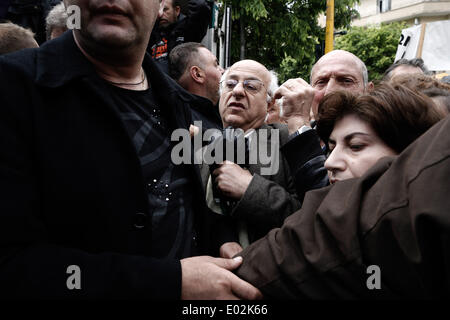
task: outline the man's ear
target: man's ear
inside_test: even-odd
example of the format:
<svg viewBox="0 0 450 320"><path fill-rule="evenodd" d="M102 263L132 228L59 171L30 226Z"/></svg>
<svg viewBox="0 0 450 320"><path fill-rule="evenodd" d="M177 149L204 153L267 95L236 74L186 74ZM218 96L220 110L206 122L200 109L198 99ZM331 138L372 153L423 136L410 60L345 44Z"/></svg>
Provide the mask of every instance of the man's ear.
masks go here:
<svg viewBox="0 0 450 320"><path fill-rule="evenodd" d="M367 85L367 87L366 91L371 91L374 89L374 85L373 82L369 82Z"/></svg>
<svg viewBox="0 0 450 320"><path fill-rule="evenodd" d="M181 7L179 6L175 6L175 12L177 17L179 17L181 11Z"/></svg>
<svg viewBox="0 0 450 320"><path fill-rule="evenodd" d="M191 77L195 82L203 84L206 80L204 72L200 67L196 66L192 66L190 69L190 73Z"/></svg>
<svg viewBox="0 0 450 320"><path fill-rule="evenodd" d="M165 0L160 0L160 7L158 13L158 19L162 17L165 3Z"/></svg>

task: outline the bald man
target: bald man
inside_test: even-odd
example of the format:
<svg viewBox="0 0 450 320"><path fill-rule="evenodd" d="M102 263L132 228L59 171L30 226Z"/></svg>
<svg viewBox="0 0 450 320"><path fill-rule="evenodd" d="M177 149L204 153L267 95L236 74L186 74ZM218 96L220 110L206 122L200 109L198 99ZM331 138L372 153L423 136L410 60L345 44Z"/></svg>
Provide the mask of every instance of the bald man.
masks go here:
<svg viewBox="0 0 450 320"><path fill-rule="evenodd" d="M350 52L342 50L334 50L320 58L311 70L310 84L300 78L294 79L290 79L283 84L275 94L276 99L282 98L283 113L282 117L288 119L289 132L292 133L304 125L309 126L309 123L317 112L317 108L320 101L324 95L337 90L346 90L354 92L361 93L373 88L373 83L368 81L368 74L366 66L360 59Z"/></svg>
<svg viewBox="0 0 450 320"><path fill-rule="evenodd" d="M362 93L373 88L373 84L368 81L368 73L365 64L352 53L342 50L334 50L320 58L311 70L310 84L300 78L287 80L275 93L275 98L282 101L282 110L281 119L286 122L291 137L281 150L289 164L290 169L293 174L298 197L302 200L307 191L325 186L329 183L323 165L326 159L318 136L311 126L317 112L319 104L324 95L337 90L345 90L357 93Z"/></svg>
<svg viewBox="0 0 450 320"><path fill-rule="evenodd" d="M264 124L268 108L274 103L273 94L275 87L270 73L264 65L252 60L244 60L236 63L227 70L221 80L219 109L224 129L230 126L236 129L242 129L249 141L249 153L257 159L245 169L238 164L227 160L214 171L210 181L216 184L219 192L222 196L232 200L233 204L229 213L235 221L240 234L239 244L233 243L228 247L223 245L221 252L223 257L230 257L238 252L248 244L260 238L273 228L282 224L284 218L301 206L297 197L290 171L284 158L280 158L276 166L275 157L281 145L287 141L288 133L286 127L278 124L270 125ZM265 162L261 155L262 148L269 150L270 158L270 163Z"/></svg>
<svg viewBox="0 0 450 320"><path fill-rule="evenodd" d="M224 128L230 127L243 129L249 140L249 146L250 159L257 154L257 162L249 165L247 170L232 162L226 162L213 172L213 178L220 192L227 197L235 201L231 214L237 223L239 232L239 245L233 244L222 246L221 255L227 257L240 250L240 246L244 247L265 235L271 229L281 224L287 216L294 212L300 205L299 195L293 183L293 175L285 158L278 153L290 139L287 126L283 124L276 124L268 125L264 123L268 109L274 104L273 93L277 87L272 75L266 67L254 60L244 60L234 64L222 77L219 108ZM318 181L317 174L326 176L326 171L320 172L312 170L304 170L305 183L300 187L306 190L310 190L309 181ZM267 147L270 155L268 163L263 160L260 152L262 147ZM269 169L269 173L261 169Z"/></svg>

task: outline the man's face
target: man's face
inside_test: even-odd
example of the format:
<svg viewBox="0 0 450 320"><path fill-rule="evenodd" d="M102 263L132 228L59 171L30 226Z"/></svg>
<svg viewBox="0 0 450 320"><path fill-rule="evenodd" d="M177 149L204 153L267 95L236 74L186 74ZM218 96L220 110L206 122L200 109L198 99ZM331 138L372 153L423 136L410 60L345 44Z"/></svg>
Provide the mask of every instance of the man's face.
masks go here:
<svg viewBox="0 0 450 320"><path fill-rule="evenodd" d="M215 104L218 102L220 96L219 93L220 80L222 75L224 71L220 66L218 62L216 57L212 52L205 48L198 48L199 55L200 67L204 70L205 74L206 81L205 85L207 90L207 98Z"/></svg>
<svg viewBox="0 0 450 320"><path fill-rule="evenodd" d="M150 34L157 17L160 6L160 0L65 0L66 7L73 5L77 5L81 11L81 29L77 31L82 39L105 47L122 48L142 43L148 40Z"/></svg>
<svg viewBox="0 0 450 320"><path fill-rule="evenodd" d="M267 111L268 104L267 99L267 89L270 84L270 75L267 69L263 66L255 61L249 60L246 60L235 63L229 70L222 86L222 95L221 93L219 108L224 127L232 126L246 131L252 128L259 128L264 122ZM254 82L256 90L252 91L244 88L243 81L250 80ZM234 80L239 81L233 89L223 84L228 80Z"/></svg>
<svg viewBox="0 0 450 320"><path fill-rule="evenodd" d="M175 22L176 22L180 13L180 7L178 6L173 7L173 0L166 0L165 3L162 16L159 20L159 26L163 28L166 28Z"/></svg>
<svg viewBox="0 0 450 320"><path fill-rule="evenodd" d="M311 77L311 84L315 89L326 92L325 94L338 90L342 90L351 91L357 93L363 93L365 90L361 66L355 58L350 53L339 51L337 52L332 52L321 58L316 64L313 69Z"/></svg>

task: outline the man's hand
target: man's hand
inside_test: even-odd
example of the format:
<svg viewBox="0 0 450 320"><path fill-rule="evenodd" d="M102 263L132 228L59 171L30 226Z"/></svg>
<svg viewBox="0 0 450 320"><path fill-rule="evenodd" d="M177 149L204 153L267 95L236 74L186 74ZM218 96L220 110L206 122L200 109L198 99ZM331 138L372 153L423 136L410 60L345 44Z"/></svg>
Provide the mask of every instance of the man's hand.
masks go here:
<svg viewBox="0 0 450 320"><path fill-rule="evenodd" d="M199 127L195 126L191 124L189 128L190 137L192 138L197 135L200 131Z"/></svg>
<svg viewBox="0 0 450 320"><path fill-rule="evenodd" d="M229 259L215 258L206 256L187 258L181 260L182 274L182 291L181 298L185 300L210 300L214 299L229 300L243 299L250 300L262 299L262 295L260 291L248 283L239 278L230 271L236 269L242 262L242 257L238 257L234 259Z"/></svg>
<svg viewBox="0 0 450 320"><path fill-rule="evenodd" d="M220 257L223 258L231 258L233 257L242 251L243 249L239 243L235 242L226 242L228 243L224 243L220 248Z"/></svg>
<svg viewBox="0 0 450 320"><path fill-rule="evenodd" d="M283 108L282 119L287 123L290 135L298 129L304 125L309 126L312 119L316 117L319 103L322 98L324 93L313 88L307 82L300 78L295 79L290 79L284 83L280 87L274 94L274 98L277 99L283 98L282 107Z"/></svg>
<svg viewBox="0 0 450 320"><path fill-rule="evenodd" d="M215 183L217 184L218 188L224 195L229 197L233 199L239 199L243 196L253 177L249 171L243 169L238 165L230 161L225 161L222 165L213 172L213 176L215 176Z"/></svg>

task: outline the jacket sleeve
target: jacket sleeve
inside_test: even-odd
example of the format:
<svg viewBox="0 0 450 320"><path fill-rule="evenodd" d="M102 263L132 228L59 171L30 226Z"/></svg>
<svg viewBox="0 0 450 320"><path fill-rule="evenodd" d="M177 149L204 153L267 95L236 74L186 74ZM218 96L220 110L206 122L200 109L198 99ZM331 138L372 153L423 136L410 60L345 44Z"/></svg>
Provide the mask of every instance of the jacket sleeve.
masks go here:
<svg viewBox="0 0 450 320"><path fill-rule="evenodd" d="M275 175L266 177L260 176L250 165L250 170L253 174L253 177L243 196L237 203L232 212L233 216L261 228L264 235L273 228L281 226L285 218L300 208L301 204L297 195L293 178L286 158L280 153L279 166L278 171ZM288 140L288 131L286 126L280 125L274 125L271 130L278 130L279 136L278 148Z"/></svg>
<svg viewBox="0 0 450 320"><path fill-rule="evenodd" d="M185 31L185 42L201 42L206 34L209 25L211 20L211 8L205 0L189 0L188 5L188 13L184 27Z"/></svg>
<svg viewBox="0 0 450 320"><path fill-rule="evenodd" d="M329 182L328 180L327 171L324 166L326 158L319 143L319 138L315 130L312 129L294 137L281 147L281 151L287 161L294 180L296 190L300 201L303 202L304 195L308 191L326 186Z"/></svg>
<svg viewBox="0 0 450 320"><path fill-rule="evenodd" d="M55 222L46 220L46 214L41 202L41 193L46 191L40 188L39 179L46 179L39 174L37 156L41 150L35 150L33 144L33 126L32 105L39 97L34 95L30 89L34 85L30 80L30 76L0 58L0 297L58 298L126 298L137 297L141 298L176 299L181 296L181 269L180 262L176 260L160 260L147 257L111 252L89 252L81 250L74 245L62 245L52 240L52 236L48 230L48 225ZM80 268L81 290L70 290L67 284L71 275L69 267L74 265Z"/></svg>
<svg viewBox="0 0 450 320"><path fill-rule="evenodd" d="M265 225L269 230L281 225L286 217L300 208L300 203L293 187L292 182L285 188L273 181L267 179L255 173L247 189L242 197L233 209L232 215L238 219L242 219L250 224L261 225Z"/></svg>
<svg viewBox="0 0 450 320"><path fill-rule="evenodd" d="M427 132L395 158L383 158L361 178L342 181L334 185L307 193L301 210L287 218L283 226L270 232L266 237L251 245L242 252L243 262L236 274L259 288L266 297L299 299L304 298L324 299L337 298L382 298L405 297L425 298L448 297L449 283L443 280L449 277L450 218L448 214L450 207L448 178L450 174L450 116ZM379 267L379 290L370 290L371 278L368 266Z"/></svg>

